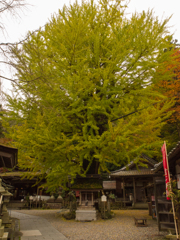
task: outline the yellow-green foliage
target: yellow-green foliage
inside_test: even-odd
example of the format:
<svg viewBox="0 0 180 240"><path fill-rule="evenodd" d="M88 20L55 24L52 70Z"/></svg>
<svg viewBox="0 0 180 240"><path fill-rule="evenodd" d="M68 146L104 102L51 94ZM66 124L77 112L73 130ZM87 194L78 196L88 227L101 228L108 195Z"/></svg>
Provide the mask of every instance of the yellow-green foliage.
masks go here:
<svg viewBox="0 0 180 240"><path fill-rule="evenodd" d="M114 1L106 0L100 1L96 4L93 0L89 2L84 1L80 4L76 3L68 7L66 6L41 29L31 34L21 46L16 46L11 48L13 63L17 71L13 97L7 96L9 110L4 119L4 125L8 131L8 137L13 139L13 145L19 149L19 163L21 167L35 172L39 171L43 174L47 174L47 184L51 190L63 185L78 174L84 176L94 162L98 163L98 172L108 171L107 164L123 165L143 152L153 155L157 153L161 144L159 136L164 119L168 117L167 110L172 104L154 90L153 84L162 79L168 79L172 74L170 70L163 75L159 74L171 61L171 45L166 25L169 19L160 22L153 15L152 11L135 14L130 19L126 19L124 12L126 8L121 0ZM89 163L84 165L84 161Z"/></svg>

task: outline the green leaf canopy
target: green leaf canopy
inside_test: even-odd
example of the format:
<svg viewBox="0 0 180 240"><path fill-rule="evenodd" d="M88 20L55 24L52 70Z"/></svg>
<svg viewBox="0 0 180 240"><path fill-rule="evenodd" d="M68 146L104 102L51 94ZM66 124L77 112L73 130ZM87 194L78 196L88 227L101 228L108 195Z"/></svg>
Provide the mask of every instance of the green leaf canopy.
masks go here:
<svg viewBox="0 0 180 240"><path fill-rule="evenodd" d="M144 12L140 14L135 13L130 19L126 19L124 1L116 1L102 0L95 5L94 1L78 3L62 8L57 15L52 17L51 21L38 31L29 35L27 39L22 45L11 48L13 58L12 63L17 72L14 82L14 97L7 96L9 111L6 115L4 124L8 130L9 137L13 139L13 143L19 150L19 163L21 167L35 172L40 171L47 176L47 184L51 190L66 183L70 178L74 179L77 174L84 176L88 172L100 173L108 170L108 164L121 165L126 163L143 152L152 154L156 154L161 142L158 136L164 120L168 115L166 111L173 104L164 100L164 97L155 91L152 84L163 79L169 79L172 74L171 71L164 71L171 60L171 50L164 51L171 48L167 27L168 18L161 22L154 16L152 11Z"/></svg>

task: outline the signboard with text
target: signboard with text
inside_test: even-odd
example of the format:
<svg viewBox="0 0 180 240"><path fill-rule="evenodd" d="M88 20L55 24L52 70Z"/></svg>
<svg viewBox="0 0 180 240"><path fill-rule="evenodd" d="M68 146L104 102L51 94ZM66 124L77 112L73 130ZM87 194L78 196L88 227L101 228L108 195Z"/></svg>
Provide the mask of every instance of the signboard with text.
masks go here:
<svg viewBox="0 0 180 240"><path fill-rule="evenodd" d="M108 201L107 200L107 197L104 195L101 196L101 201L104 202Z"/></svg>
<svg viewBox="0 0 180 240"><path fill-rule="evenodd" d="M107 190L111 190L116 189L116 181L103 181L103 189Z"/></svg>

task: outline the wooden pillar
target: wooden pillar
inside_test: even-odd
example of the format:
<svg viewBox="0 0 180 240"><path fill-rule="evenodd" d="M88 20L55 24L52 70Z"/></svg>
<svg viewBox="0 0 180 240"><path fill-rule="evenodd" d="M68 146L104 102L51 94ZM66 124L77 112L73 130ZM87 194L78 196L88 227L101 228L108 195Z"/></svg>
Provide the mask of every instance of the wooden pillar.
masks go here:
<svg viewBox="0 0 180 240"><path fill-rule="evenodd" d="M146 195L145 184L143 184L144 190L143 188L144 192L144 202L148 202L145 200L147 199Z"/></svg>
<svg viewBox="0 0 180 240"><path fill-rule="evenodd" d="M36 207L37 209L37 204L38 200L39 188L37 184L37 192L36 203Z"/></svg>
<svg viewBox="0 0 180 240"><path fill-rule="evenodd" d="M93 192L92 193L92 205L94 205Z"/></svg>
<svg viewBox="0 0 180 240"><path fill-rule="evenodd" d="M125 186L124 177L123 180L123 195L124 207L126 206L125 201Z"/></svg>
<svg viewBox="0 0 180 240"><path fill-rule="evenodd" d="M107 210L109 214L111 211L111 207L109 199L107 202Z"/></svg>
<svg viewBox="0 0 180 240"><path fill-rule="evenodd" d="M159 216L159 210L158 205L159 207L157 195L158 193L157 189L156 180L154 176L153 178L154 190L155 204L156 213L158 226L159 231L161 231L160 221ZM152 213L152 218L153 216L153 211ZM151 197L151 201L152 203L152 199Z"/></svg>
<svg viewBox="0 0 180 240"><path fill-rule="evenodd" d="M82 198L81 194L81 190L79 193L80 193L79 198L79 205L81 205Z"/></svg>
<svg viewBox="0 0 180 240"><path fill-rule="evenodd" d="M133 202L136 203L136 189L135 182L135 178L133 178L133 194L134 192Z"/></svg>

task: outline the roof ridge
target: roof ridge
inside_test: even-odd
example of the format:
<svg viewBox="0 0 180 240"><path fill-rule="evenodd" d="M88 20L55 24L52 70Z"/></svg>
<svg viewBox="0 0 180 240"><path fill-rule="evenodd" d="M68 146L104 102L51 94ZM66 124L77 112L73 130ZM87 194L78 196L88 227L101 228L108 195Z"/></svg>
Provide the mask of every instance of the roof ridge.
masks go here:
<svg viewBox="0 0 180 240"><path fill-rule="evenodd" d="M111 172L111 173L115 173L125 171L127 170L127 168L131 167L131 166L136 163L134 163L137 158L138 157L135 158L126 165L119 169ZM143 157L145 159L151 164L153 165L154 168L154 164L155 166L158 162L149 157L145 154L142 153L139 157ZM130 169L127 171L132 171Z"/></svg>
<svg viewBox="0 0 180 240"><path fill-rule="evenodd" d="M147 154L142 153L141 156L149 161L153 164L154 164L154 165L158 163L158 162L146 155Z"/></svg>

